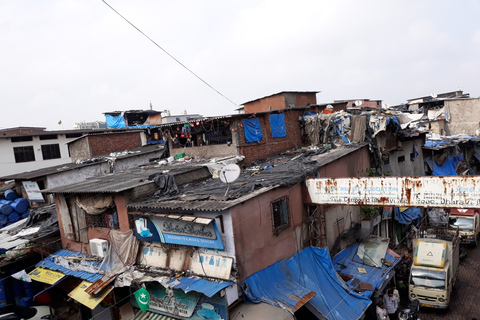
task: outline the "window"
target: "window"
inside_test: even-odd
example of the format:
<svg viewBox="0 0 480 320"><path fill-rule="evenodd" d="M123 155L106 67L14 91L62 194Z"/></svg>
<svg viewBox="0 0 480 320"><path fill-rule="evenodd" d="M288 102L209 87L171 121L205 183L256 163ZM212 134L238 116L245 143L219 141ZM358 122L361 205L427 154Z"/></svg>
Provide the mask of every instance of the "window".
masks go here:
<svg viewBox="0 0 480 320"><path fill-rule="evenodd" d="M404 162L405 160L405 156L403 155L401 156L399 156L398 159L398 163Z"/></svg>
<svg viewBox="0 0 480 320"><path fill-rule="evenodd" d="M58 138L56 134L50 134L46 135L41 135L39 136L39 140L49 140L56 139Z"/></svg>
<svg viewBox="0 0 480 320"><path fill-rule="evenodd" d="M273 230L274 234L278 234L282 230L289 226L288 213L288 197L284 197L271 202L271 208L273 224Z"/></svg>
<svg viewBox="0 0 480 320"><path fill-rule="evenodd" d="M43 158L43 160L54 159L56 159L61 158L59 146L59 144L52 144L48 145L43 145L41 146Z"/></svg>
<svg viewBox="0 0 480 320"><path fill-rule="evenodd" d="M66 138L75 138L80 137L84 134L82 133L68 133L70 134L66 134Z"/></svg>
<svg viewBox="0 0 480 320"><path fill-rule="evenodd" d="M15 160L16 163L26 162L35 161L35 158L33 146L28 146L24 147L15 147L13 148L14 152Z"/></svg>
<svg viewBox="0 0 480 320"><path fill-rule="evenodd" d="M11 137L11 142L18 142L29 141L33 141L33 137L31 136L21 136L17 137Z"/></svg>

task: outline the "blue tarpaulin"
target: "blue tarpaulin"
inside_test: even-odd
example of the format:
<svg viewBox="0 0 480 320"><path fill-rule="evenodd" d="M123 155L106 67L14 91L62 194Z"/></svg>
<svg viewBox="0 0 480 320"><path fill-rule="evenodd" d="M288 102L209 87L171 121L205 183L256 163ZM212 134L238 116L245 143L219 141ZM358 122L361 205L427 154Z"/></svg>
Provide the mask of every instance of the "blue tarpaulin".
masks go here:
<svg viewBox="0 0 480 320"><path fill-rule="evenodd" d="M392 267L388 267L384 265L380 268L374 267L364 264L360 257L356 254L358 249L359 243L355 243L339 253L332 259L334 268L338 271L344 274L352 275L354 279L357 279L362 282L367 282L371 284L374 290L377 288L381 288L385 281L389 273L400 260L396 258L387 252L384 258L393 263ZM351 280L346 282L351 291L355 288L355 283ZM371 297L374 291L363 291L362 294L367 297ZM366 273L360 272L358 268L362 268L365 269Z"/></svg>
<svg viewBox="0 0 480 320"><path fill-rule="evenodd" d="M419 220L423 218L423 216L420 208L416 208L412 207L402 211L400 208L396 207L395 210L395 218L402 224L409 225L416 220L419 219Z"/></svg>
<svg viewBox="0 0 480 320"><path fill-rule="evenodd" d="M250 119L244 119L242 120L245 134L246 142L248 143L260 141L262 140L262 134L260 126L260 122L258 118L254 118Z"/></svg>
<svg viewBox="0 0 480 320"><path fill-rule="evenodd" d="M292 294L297 296L308 295L309 291L317 294L307 302L307 307L315 309L328 319L359 319L363 314L372 301L368 298L349 290L343 281L336 274L327 248L308 247L286 261L280 261L273 265L260 271L246 279L243 283L247 284L248 290L245 295L252 302L265 302L276 306L285 305L293 309L299 301L291 298Z"/></svg>
<svg viewBox="0 0 480 320"><path fill-rule="evenodd" d="M107 114L105 115L106 119L106 125L107 127L116 128L125 128L126 126L125 120L123 116L122 115L114 116Z"/></svg>
<svg viewBox="0 0 480 320"><path fill-rule="evenodd" d="M284 114L271 114L270 117L270 121L271 133L273 138L278 138L285 137L286 135L285 119Z"/></svg>
<svg viewBox="0 0 480 320"><path fill-rule="evenodd" d="M459 162L463 160L463 154L459 155L461 156L456 157L448 156L447 159L443 165L438 165L435 161L431 160L427 160L426 162L429 166L432 171L434 176L455 176L457 175L456 170L455 170Z"/></svg>

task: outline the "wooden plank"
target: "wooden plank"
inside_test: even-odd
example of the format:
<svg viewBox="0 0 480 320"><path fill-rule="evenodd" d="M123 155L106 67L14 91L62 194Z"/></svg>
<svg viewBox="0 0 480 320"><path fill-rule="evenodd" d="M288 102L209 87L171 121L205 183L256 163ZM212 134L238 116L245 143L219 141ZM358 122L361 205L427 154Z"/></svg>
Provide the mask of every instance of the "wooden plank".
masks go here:
<svg viewBox="0 0 480 320"><path fill-rule="evenodd" d="M75 240L75 237L71 218L70 214L65 198L63 194L56 194L56 196L58 204L58 211L60 215L60 219L63 231L64 231L64 236L69 239L71 240Z"/></svg>
<svg viewBox="0 0 480 320"><path fill-rule="evenodd" d="M80 242L84 243L88 243L89 242L88 233L88 228L87 224L86 215L87 214L83 209L79 207L75 204L77 211L78 222L79 230L78 229L79 234L79 238Z"/></svg>
<svg viewBox="0 0 480 320"><path fill-rule="evenodd" d="M79 242L80 236L78 232L79 228L78 222L77 207L75 201L75 196L70 196L67 200L69 211L70 209L70 214L73 228L74 236L74 240Z"/></svg>

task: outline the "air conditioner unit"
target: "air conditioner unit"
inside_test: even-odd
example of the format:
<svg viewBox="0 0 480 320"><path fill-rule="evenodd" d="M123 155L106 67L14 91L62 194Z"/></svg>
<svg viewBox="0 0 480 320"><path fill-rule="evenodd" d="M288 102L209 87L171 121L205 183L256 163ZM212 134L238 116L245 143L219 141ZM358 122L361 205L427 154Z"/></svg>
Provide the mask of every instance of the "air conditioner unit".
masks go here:
<svg viewBox="0 0 480 320"><path fill-rule="evenodd" d="M89 242L90 246L91 254L95 256L101 257L104 258L108 251L108 241L104 239L100 239L96 238L95 239L91 239Z"/></svg>

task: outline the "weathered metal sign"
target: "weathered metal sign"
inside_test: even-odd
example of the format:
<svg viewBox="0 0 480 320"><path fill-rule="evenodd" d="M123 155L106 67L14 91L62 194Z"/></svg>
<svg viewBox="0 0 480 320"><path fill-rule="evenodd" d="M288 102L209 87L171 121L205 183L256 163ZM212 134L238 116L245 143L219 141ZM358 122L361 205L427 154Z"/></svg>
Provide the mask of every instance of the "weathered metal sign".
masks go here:
<svg viewBox="0 0 480 320"><path fill-rule="evenodd" d="M47 269L41 268L42 267L37 267L28 274L30 278L31 278L37 281L53 285L54 284L65 276L65 274Z"/></svg>
<svg viewBox="0 0 480 320"><path fill-rule="evenodd" d="M362 178L310 179L306 180L306 184L312 203L321 204L362 205L376 206L428 207L463 208L478 208L480 204L480 176L459 176L437 177L427 176L425 177L366 177Z"/></svg>
<svg viewBox="0 0 480 320"><path fill-rule="evenodd" d="M230 276L233 260L232 258L206 253L194 252L192 255L189 251L183 250L168 249L145 245L142 249L138 259L140 263L150 266L154 266L164 268L168 268L179 271L185 270L187 269L198 275L206 276L228 280Z"/></svg>

